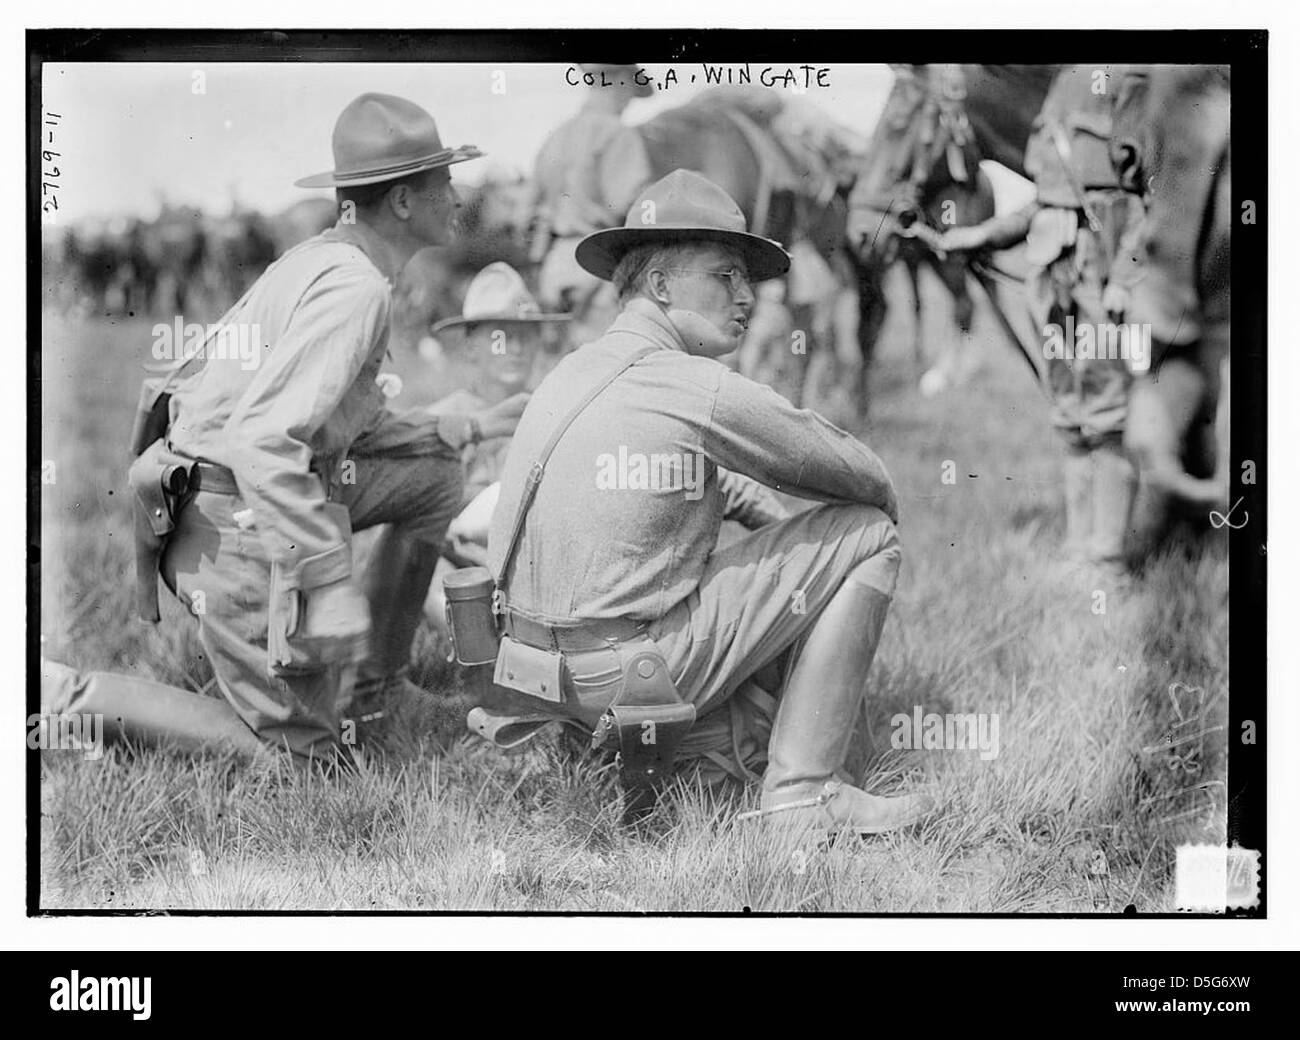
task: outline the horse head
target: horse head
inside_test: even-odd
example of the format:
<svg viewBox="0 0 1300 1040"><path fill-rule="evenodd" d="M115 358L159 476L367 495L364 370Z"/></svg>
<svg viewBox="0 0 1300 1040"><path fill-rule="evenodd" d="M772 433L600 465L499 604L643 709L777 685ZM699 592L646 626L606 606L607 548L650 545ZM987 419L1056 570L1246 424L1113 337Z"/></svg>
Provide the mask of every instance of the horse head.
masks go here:
<svg viewBox="0 0 1300 1040"><path fill-rule="evenodd" d="M973 183L981 156L965 108L967 94L965 73L961 65L896 66L896 78L873 136L867 159L850 194L850 239L859 255L876 254L884 257L892 248L893 234L879 234L888 218L903 230L922 219L927 198L948 185Z"/></svg>
<svg viewBox="0 0 1300 1040"><path fill-rule="evenodd" d="M1112 164L1124 189L1137 194L1145 194L1147 171L1144 159L1148 151L1150 134L1147 127L1146 110L1150 78L1149 70L1142 66L1129 66L1124 72L1116 91L1110 147Z"/></svg>

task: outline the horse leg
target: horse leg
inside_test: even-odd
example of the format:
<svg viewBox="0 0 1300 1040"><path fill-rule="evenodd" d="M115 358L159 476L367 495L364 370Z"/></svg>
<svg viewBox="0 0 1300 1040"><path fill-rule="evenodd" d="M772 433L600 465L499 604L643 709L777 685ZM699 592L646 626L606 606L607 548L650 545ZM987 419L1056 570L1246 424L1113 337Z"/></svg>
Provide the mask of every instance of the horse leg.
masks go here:
<svg viewBox="0 0 1300 1040"><path fill-rule="evenodd" d="M821 356L822 348L815 326L815 321L812 304L787 301L786 306L792 331L791 341L786 348L790 351L789 362L790 375L789 398L797 407L808 407L810 399L820 398L824 360Z"/></svg>
<svg viewBox="0 0 1300 1040"><path fill-rule="evenodd" d="M1207 386L1205 375L1186 357L1166 359L1157 371L1136 380L1130 392L1124 444L1137 463L1140 475L1140 491L1133 518L1135 540L1145 551L1153 547L1165 528L1170 507L1177 502L1204 509L1223 508L1223 495L1213 481L1190 477L1183 468L1183 452L1188 434L1203 404Z"/></svg>
<svg viewBox="0 0 1300 1040"><path fill-rule="evenodd" d="M862 412L865 416L869 397L868 388L870 371L874 356L874 351L886 318L887 304L883 290L883 272L873 261L855 263L857 273L858 343L861 361L858 373L858 394Z"/></svg>
<svg viewBox="0 0 1300 1040"><path fill-rule="evenodd" d="M1231 459L1230 450L1231 442L1230 359L1226 354L1220 362L1218 395L1214 429L1215 453L1214 484L1223 491L1226 502L1231 481Z"/></svg>
<svg viewBox="0 0 1300 1040"><path fill-rule="evenodd" d="M954 306L954 318L957 334L956 350L960 352L955 359L957 372L956 383L961 384L973 375L979 360L971 335L974 312L974 302L969 290L964 264L947 263L945 267L945 280L953 294Z"/></svg>
<svg viewBox="0 0 1300 1040"><path fill-rule="evenodd" d="M837 361L837 368L843 377L839 382L846 390L861 381L861 370L864 364L862 356L857 347L860 321L857 294L851 286L842 285L832 303L831 328L830 334Z"/></svg>
<svg viewBox="0 0 1300 1040"><path fill-rule="evenodd" d="M919 378L925 370L925 357L922 340L922 302L920 282L920 262L909 254L904 259L911 288L914 320L913 325L913 355L914 375Z"/></svg>
<svg viewBox="0 0 1300 1040"><path fill-rule="evenodd" d="M953 299L953 327L947 330L938 361L922 378L922 393L929 396L965 382L973 372L977 358L972 351L970 333L973 323L974 303L968 289L964 262L957 258L949 258L943 261L932 260L932 267Z"/></svg>

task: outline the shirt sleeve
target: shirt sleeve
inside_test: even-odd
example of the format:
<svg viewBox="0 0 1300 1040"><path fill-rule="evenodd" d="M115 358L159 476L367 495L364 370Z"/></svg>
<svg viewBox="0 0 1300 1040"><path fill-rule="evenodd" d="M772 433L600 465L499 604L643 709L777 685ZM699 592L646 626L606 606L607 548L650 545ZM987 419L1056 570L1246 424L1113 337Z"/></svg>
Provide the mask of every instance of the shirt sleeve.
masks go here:
<svg viewBox="0 0 1300 1040"><path fill-rule="evenodd" d="M755 530L767 524L787 518L789 513L771 490L751 478L719 466L717 473L719 484L725 498L723 518L737 522L750 530Z"/></svg>
<svg viewBox="0 0 1300 1040"><path fill-rule="evenodd" d="M314 588L349 577L352 570L347 533L327 511L323 481L311 470L313 437L339 406L369 358L386 345L391 302L386 284L373 272L359 266L343 266L325 273L304 294L284 331L231 414L226 430L232 446L231 465L240 492L252 510L272 561L281 567L286 587Z"/></svg>
<svg viewBox="0 0 1300 1040"><path fill-rule="evenodd" d="M376 411L374 419L353 442L352 453L367 455L381 454L393 459L431 455L454 458L470 436L470 412L438 413L419 407L398 411L382 406Z"/></svg>
<svg viewBox="0 0 1300 1040"><path fill-rule="evenodd" d="M897 502L894 488L882 461L861 442L812 411L796 408L776 391L723 368L704 439L705 451L722 467L744 474L775 490L817 501L861 503L878 507L897 521Z"/></svg>
<svg viewBox="0 0 1300 1040"><path fill-rule="evenodd" d="M991 218L986 225L989 229L988 245L995 249L1007 249L1028 237L1033 218L1043 206L1035 200L1017 210L1003 216Z"/></svg>

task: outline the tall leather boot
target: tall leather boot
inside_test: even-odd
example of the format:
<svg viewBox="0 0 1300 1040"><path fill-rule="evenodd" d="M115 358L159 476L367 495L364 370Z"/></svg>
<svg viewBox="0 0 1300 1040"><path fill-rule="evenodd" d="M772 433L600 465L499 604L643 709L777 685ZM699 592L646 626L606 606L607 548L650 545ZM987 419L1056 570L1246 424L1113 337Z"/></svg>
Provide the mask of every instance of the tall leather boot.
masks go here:
<svg viewBox="0 0 1300 1040"><path fill-rule="evenodd" d="M81 673L61 663L41 659L41 711L48 714L102 714L105 739L129 739L149 746L164 745L189 753L228 750L250 759L269 750L223 699L209 697L138 677L104 672Z"/></svg>
<svg viewBox="0 0 1300 1040"><path fill-rule="evenodd" d="M892 597L862 582L856 571L849 576L808 633L792 669L778 707L769 748L769 763L764 778L759 815L782 832L851 830L865 835L901 828L919 820L934 808L934 800L925 795L874 796L836 778L836 772L842 767L865 692L866 681Z"/></svg>
<svg viewBox="0 0 1300 1040"><path fill-rule="evenodd" d="M406 679L414 634L423 615L424 605L440 553L437 546L414 538L395 525L386 529L375 546L363 581L371 612L371 635L368 655L358 667L351 712L368 721L389 708L399 709L424 693Z"/></svg>
<svg viewBox="0 0 1300 1040"><path fill-rule="evenodd" d="M1092 496L1093 517L1090 556L1109 575L1119 577L1126 573L1125 552L1137 487L1137 471L1133 461L1120 445L1107 443L1093 451L1094 469Z"/></svg>

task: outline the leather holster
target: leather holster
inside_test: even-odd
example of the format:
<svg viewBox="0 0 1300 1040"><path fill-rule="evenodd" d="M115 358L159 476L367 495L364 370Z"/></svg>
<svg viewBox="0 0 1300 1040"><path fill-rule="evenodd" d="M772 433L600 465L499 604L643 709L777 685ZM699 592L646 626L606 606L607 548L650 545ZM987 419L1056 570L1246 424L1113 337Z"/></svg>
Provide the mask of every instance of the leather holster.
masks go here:
<svg viewBox="0 0 1300 1040"><path fill-rule="evenodd" d="M159 377L145 378L142 384L129 446L132 456L138 457L155 442L165 437L168 429L171 395L166 389L167 381Z"/></svg>
<svg viewBox="0 0 1300 1040"><path fill-rule="evenodd" d="M595 750L616 746L620 777L625 795L624 818L630 823L653 811L659 792L672 776L677 746L696 721L695 705L681 701L664 659L654 644L628 643L618 646L623 672L623 686L600 720L593 734L592 745Z"/></svg>
<svg viewBox="0 0 1300 1040"><path fill-rule="evenodd" d="M136 591L137 613L145 622L156 623L160 618L157 586L162 555L191 489L194 461L171 451L162 439L153 441L134 461L128 473L128 481L133 491L133 537L136 561Z"/></svg>

